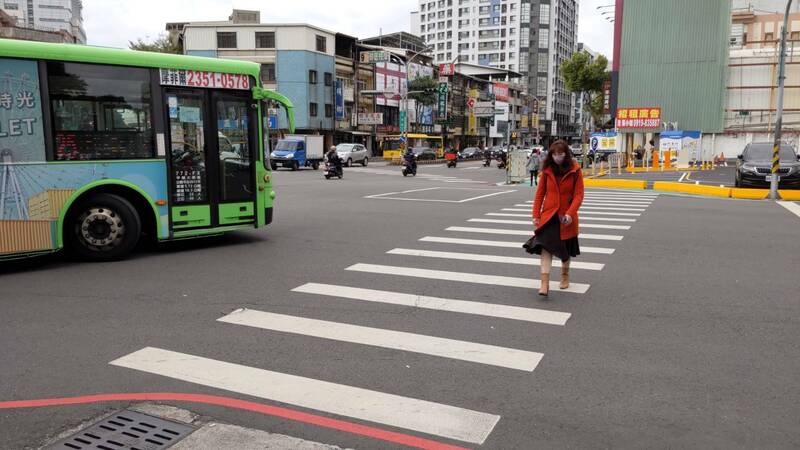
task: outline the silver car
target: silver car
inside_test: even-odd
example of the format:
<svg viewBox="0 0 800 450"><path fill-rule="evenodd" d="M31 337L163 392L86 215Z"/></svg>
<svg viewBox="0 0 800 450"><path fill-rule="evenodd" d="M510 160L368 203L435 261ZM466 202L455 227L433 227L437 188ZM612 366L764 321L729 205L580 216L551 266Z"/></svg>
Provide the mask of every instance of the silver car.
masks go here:
<svg viewBox="0 0 800 450"><path fill-rule="evenodd" d="M336 145L336 150L338 155L347 167L351 167L354 163L359 163L363 166L368 166L368 160L367 151L364 146L360 144L345 143Z"/></svg>

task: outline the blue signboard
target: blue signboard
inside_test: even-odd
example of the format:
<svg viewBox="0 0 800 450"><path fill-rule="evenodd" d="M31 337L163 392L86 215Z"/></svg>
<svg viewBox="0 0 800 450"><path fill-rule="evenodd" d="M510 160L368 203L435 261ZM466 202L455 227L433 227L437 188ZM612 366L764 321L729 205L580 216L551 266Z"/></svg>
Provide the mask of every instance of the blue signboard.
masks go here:
<svg viewBox="0 0 800 450"><path fill-rule="evenodd" d="M278 125L277 116L274 116L270 115L268 119L269 119L269 121L268 125L269 129L277 129L278 127Z"/></svg>
<svg viewBox="0 0 800 450"><path fill-rule="evenodd" d="M336 80L335 85L335 118L338 120L345 120L345 110L343 86L343 82L340 80Z"/></svg>

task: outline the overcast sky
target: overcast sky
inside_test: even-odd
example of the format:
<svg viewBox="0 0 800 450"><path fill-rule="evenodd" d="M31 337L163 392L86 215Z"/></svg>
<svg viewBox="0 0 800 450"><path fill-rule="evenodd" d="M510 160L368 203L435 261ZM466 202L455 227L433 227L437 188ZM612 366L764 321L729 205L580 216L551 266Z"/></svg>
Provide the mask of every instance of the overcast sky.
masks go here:
<svg viewBox="0 0 800 450"><path fill-rule="evenodd" d="M84 5L84 21L89 43L95 45L126 47L129 40L134 40L138 37L154 37L164 31L166 22L227 20L232 8L261 10L262 22L308 23L327 29L362 38L378 35L381 28L386 33L397 31L408 31L410 25L409 12L418 8L418 0L292 0L286 1L266 0L139 0L133 1L111 0L85 0ZM613 26L599 15L595 6L613 4L615 0L580 0L580 10L579 41L586 42L589 47L610 57L613 44Z"/></svg>

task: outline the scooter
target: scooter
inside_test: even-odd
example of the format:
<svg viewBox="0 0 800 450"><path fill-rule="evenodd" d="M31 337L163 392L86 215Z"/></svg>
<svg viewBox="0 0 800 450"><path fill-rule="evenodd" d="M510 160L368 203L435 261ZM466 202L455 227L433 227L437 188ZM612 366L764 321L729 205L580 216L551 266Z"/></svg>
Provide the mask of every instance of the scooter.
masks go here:
<svg viewBox="0 0 800 450"><path fill-rule="evenodd" d="M402 172L404 177L408 176L409 175L416 176L417 171L416 166L416 164L411 163L408 161L404 161L403 164L403 168Z"/></svg>
<svg viewBox="0 0 800 450"><path fill-rule="evenodd" d="M491 163L491 158L487 158L484 160L483 167L490 167Z"/></svg>
<svg viewBox="0 0 800 450"><path fill-rule="evenodd" d="M500 157L498 157L497 160L497 168L500 169L504 169L506 166L506 162L504 158Z"/></svg>
<svg viewBox="0 0 800 450"><path fill-rule="evenodd" d="M337 177L339 179L343 179L343 169L330 162L325 163L324 177L329 180L333 177Z"/></svg>
<svg viewBox="0 0 800 450"><path fill-rule="evenodd" d="M455 168L457 165L457 161L455 160L448 160L447 164L447 168Z"/></svg>

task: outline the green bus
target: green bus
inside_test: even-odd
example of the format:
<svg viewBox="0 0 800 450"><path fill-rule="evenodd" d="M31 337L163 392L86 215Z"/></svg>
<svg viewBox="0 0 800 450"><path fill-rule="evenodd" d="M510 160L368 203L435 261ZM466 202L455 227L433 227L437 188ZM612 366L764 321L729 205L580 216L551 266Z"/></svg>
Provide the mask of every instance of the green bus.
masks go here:
<svg viewBox="0 0 800 450"><path fill-rule="evenodd" d="M111 260L126 257L144 234L160 241L188 238L266 226L273 220L273 191L269 164L268 105L281 106L286 109L288 129L294 131L293 104L285 97L260 85L260 67L257 63L64 44L52 44L0 39L0 260L68 249L86 260Z"/></svg>

